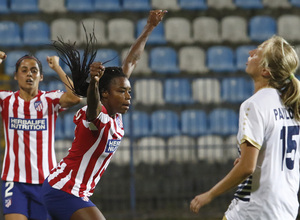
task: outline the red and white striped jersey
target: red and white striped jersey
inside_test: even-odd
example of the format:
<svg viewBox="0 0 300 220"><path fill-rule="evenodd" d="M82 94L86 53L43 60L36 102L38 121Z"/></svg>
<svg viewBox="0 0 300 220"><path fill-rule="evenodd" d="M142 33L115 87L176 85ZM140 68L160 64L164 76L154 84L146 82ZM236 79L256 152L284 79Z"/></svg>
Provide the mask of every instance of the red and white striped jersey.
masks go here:
<svg viewBox="0 0 300 220"><path fill-rule="evenodd" d="M19 91L15 92L9 91L0 91L0 109L2 116L6 145L2 171L2 179L6 181L12 181L33 184L42 184L44 180L48 175L50 171L56 164L56 160L54 148L54 144L55 124L58 114L62 109L59 103L60 98L64 92L58 90L49 92L39 91L37 95L30 101L24 101L19 95Z"/></svg>
<svg viewBox="0 0 300 220"><path fill-rule="evenodd" d="M91 196L93 193L96 186L107 167L113 155L116 151L124 134L121 114L116 114L115 119L109 116L104 106L102 106L102 110L96 119L91 122L86 121L86 112L87 106L85 106L76 113L73 120L76 125L75 132L75 137L71 147L67 156L61 160L57 167L52 170L48 178L49 183L52 187L74 195L78 197Z"/></svg>

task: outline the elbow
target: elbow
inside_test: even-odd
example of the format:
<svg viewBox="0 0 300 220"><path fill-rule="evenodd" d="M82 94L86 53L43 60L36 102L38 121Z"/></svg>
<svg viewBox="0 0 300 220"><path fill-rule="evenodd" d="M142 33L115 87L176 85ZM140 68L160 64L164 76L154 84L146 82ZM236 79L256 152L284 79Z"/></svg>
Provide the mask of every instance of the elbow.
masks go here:
<svg viewBox="0 0 300 220"><path fill-rule="evenodd" d="M82 99L77 96L75 96L74 101L73 99L74 105L75 105L80 103Z"/></svg>
<svg viewBox="0 0 300 220"><path fill-rule="evenodd" d="M80 98L76 96L74 96L74 97L69 99L68 102L68 107L71 107L80 103L81 102L81 98Z"/></svg>
<svg viewBox="0 0 300 220"><path fill-rule="evenodd" d="M254 173L255 169L255 167L253 166L244 166L243 170L244 178L246 178Z"/></svg>
<svg viewBox="0 0 300 220"><path fill-rule="evenodd" d="M245 177L247 177L253 174L254 173L254 169L249 169L245 170L245 174L244 172Z"/></svg>

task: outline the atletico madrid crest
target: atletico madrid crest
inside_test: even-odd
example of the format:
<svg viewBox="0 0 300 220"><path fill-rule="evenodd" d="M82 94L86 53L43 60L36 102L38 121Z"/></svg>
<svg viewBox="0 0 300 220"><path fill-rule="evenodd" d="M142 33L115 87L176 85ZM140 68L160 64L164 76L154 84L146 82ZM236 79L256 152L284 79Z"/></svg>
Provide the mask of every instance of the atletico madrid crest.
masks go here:
<svg viewBox="0 0 300 220"><path fill-rule="evenodd" d="M43 108L42 102L40 101L36 101L34 104L34 106L37 111L41 111Z"/></svg>
<svg viewBox="0 0 300 220"><path fill-rule="evenodd" d="M12 205L12 201L10 197L9 199L5 199L5 207L8 208Z"/></svg>

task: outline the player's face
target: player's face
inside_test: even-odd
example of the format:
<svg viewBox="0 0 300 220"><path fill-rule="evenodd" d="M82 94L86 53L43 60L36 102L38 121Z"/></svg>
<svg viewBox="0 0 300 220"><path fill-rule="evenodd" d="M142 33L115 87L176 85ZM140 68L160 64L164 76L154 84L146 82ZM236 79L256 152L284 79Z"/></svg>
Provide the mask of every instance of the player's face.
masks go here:
<svg viewBox="0 0 300 220"><path fill-rule="evenodd" d="M256 49L250 51L249 53L248 62L246 64L246 71L249 75L253 77L254 76L261 73L262 69L264 69L260 66L261 58L262 60L263 45L261 45L256 48Z"/></svg>
<svg viewBox="0 0 300 220"><path fill-rule="evenodd" d="M37 63L34 59L26 59L22 60L16 73L15 74L14 79L17 80L19 85L20 89L27 90L38 90L39 82L42 81L43 77L40 73L40 71L39 67Z"/></svg>
<svg viewBox="0 0 300 220"><path fill-rule="evenodd" d="M117 113L121 113L122 114L126 113L129 109L129 108L131 97L130 92L131 94L131 86L129 80L125 77L117 77L112 80L109 90L107 92L107 106L105 106L107 109L109 115L113 115Z"/></svg>

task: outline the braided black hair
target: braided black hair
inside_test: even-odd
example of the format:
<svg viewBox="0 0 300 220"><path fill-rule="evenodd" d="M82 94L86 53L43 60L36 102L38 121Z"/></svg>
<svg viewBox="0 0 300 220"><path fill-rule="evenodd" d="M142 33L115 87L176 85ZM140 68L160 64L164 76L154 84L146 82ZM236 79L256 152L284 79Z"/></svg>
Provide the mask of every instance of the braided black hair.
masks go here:
<svg viewBox="0 0 300 220"><path fill-rule="evenodd" d="M95 59L97 52L95 45L97 41L94 32L94 28L92 33L87 34L86 29L82 23L86 36L86 45L83 54L81 58L80 52L76 49L76 42L72 43L65 43L62 38L58 38L58 40L53 42L52 46L56 49L61 60L67 65L68 65L71 71L74 86L73 87L69 80L69 85L67 85L73 92L75 94L82 97L86 97L89 84L88 79L90 72L89 68ZM106 67L103 75L100 79L99 84L99 89L100 97L102 92L108 90L109 85L113 78L120 77L126 77L122 70L122 68L118 67ZM102 63L102 65L111 61L117 57L113 57L113 58ZM69 79L68 75L66 79Z"/></svg>
<svg viewBox="0 0 300 220"><path fill-rule="evenodd" d="M69 85L67 85L75 94L79 96L86 97L87 89L89 84L87 81L90 71L89 69L95 58L97 53L97 50L95 46L97 40L94 33L94 28L92 33L87 34L84 24L82 24L85 32L86 38L86 45L81 58L80 52L76 48L76 42L72 43L69 41L68 43L64 42L60 36L57 41L54 40L52 45L56 50L60 58L70 69L72 76L74 87L69 81ZM66 79L69 79L68 75Z"/></svg>

